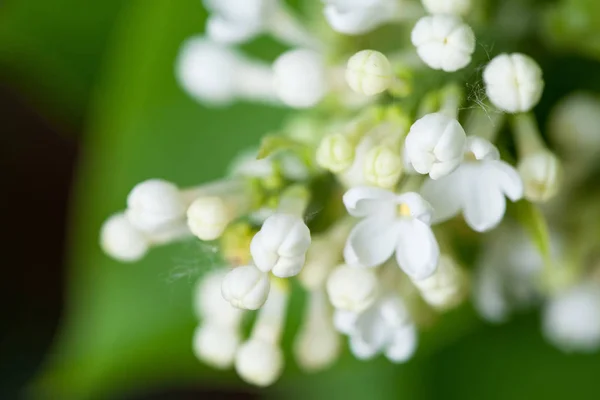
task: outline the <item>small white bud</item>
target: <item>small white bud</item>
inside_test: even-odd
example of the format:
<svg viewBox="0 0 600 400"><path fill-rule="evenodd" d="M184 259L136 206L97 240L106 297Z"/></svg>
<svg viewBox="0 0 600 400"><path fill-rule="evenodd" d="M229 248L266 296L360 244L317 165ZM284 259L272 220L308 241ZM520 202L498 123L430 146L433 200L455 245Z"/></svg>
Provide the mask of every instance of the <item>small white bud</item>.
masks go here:
<svg viewBox="0 0 600 400"><path fill-rule="evenodd" d="M232 221L233 217L232 212L222 198L216 197L203 197L195 199L187 210L187 222L191 232L201 240L208 241L218 239L223 233L228 224Z"/></svg>
<svg viewBox="0 0 600 400"><path fill-rule="evenodd" d="M560 187L562 179L562 166L560 160L551 152L547 150L543 150L526 156L526 157L519 162L518 171L523 181L524 187L524 197L533 202L543 202L547 201L556 195Z"/></svg>
<svg viewBox="0 0 600 400"><path fill-rule="evenodd" d="M242 311L232 306L229 302L225 300L222 294L222 284L227 273L227 270L219 269L220 270L211 271L204 276L200 278L196 285L194 296L194 310L196 315L199 319L203 319L218 323L222 326L234 327L238 325L242 316Z"/></svg>
<svg viewBox="0 0 600 400"><path fill-rule="evenodd" d="M355 145L346 135L340 134L332 134L324 137L319 145L316 154L317 163L322 167L334 173L339 173L349 168L353 164L355 153Z"/></svg>
<svg viewBox="0 0 600 400"><path fill-rule="evenodd" d="M252 265L235 268L228 273L224 279L221 289L223 297L233 306L242 309L255 310L261 307L265 302L268 296L270 288L270 283L269 276Z"/></svg>
<svg viewBox="0 0 600 400"><path fill-rule="evenodd" d="M475 49L475 37L473 31L467 24L463 23L459 17L443 14L422 17L414 27L411 34L411 41L416 48L419 56L428 66L434 69L449 72L457 71L465 67L470 63L472 55Z"/></svg>
<svg viewBox="0 0 600 400"><path fill-rule="evenodd" d="M445 255L441 255L437 270L431 277L418 281L413 281L414 285L418 288L424 300L433 307L440 309L448 309L460 303L466 295L466 291L464 285L464 278L462 273L451 258Z"/></svg>
<svg viewBox="0 0 600 400"><path fill-rule="evenodd" d="M315 51L303 49L297 49L286 52L277 58L273 65L275 91L282 102L291 107L298 108L308 108L318 104L328 91L328 84L326 67L322 56Z"/></svg>
<svg viewBox="0 0 600 400"><path fill-rule="evenodd" d="M250 251L257 268L264 272L272 272L275 276L283 278L294 276L300 272L305 262L306 254L311 242L310 232L303 219L296 215L280 213L277 213L267 218L260 230L253 238L250 247Z"/></svg>
<svg viewBox="0 0 600 400"><path fill-rule="evenodd" d="M222 369L226 369L232 366L240 340L239 333L234 329L210 322L202 325L197 328L194 334L193 341L193 351L197 358L209 365L215 368Z"/></svg>
<svg viewBox="0 0 600 400"><path fill-rule="evenodd" d="M101 229L101 246L104 252L110 256L120 261L127 262L133 262L142 258L146 253L150 245L146 236L135 227L131 223L127 217L123 214L119 213L108 218L104 223Z"/></svg>
<svg viewBox="0 0 600 400"><path fill-rule="evenodd" d="M330 300L333 306L338 309L350 311L358 313L368 308L375 300L379 291L379 285L376 274L370 269L350 267L351 266L342 265L333 270L327 281L327 292Z"/></svg>
<svg viewBox="0 0 600 400"><path fill-rule="evenodd" d="M325 5L324 10L324 14L330 26L337 32L349 35L360 35L368 32L394 19L399 11L398 2L394 0L354 1L356 0L324 0Z"/></svg>
<svg viewBox="0 0 600 400"><path fill-rule="evenodd" d="M328 367L336 360L339 355L340 349L340 339L339 335L330 324L323 323L302 331L297 336L294 349L298 364L305 370L310 372L314 372L322 370Z"/></svg>
<svg viewBox="0 0 600 400"><path fill-rule="evenodd" d="M549 300L544 310L543 317L543 328L546 338L557 347L567 352L577 351L582 352L591 352L597 350L600 346L600 288L592 283L585 283L568 290Z"/></svg>
<svg viewBox="0 0 600 400"><path fill-rule="evenodd" d="M502 110L510 113L525 112L530 111L540 100L544 86L544 82L542 78L542 71L538 64L530 57L526 55L518 53L511 54L501 54L492 59L485 69L483 75L483 79L486 86L486 92L489 99L495 106Z"/></svg>
<svg viewBox="0 0 600 400"><path fill-rule="evenodd" d="M387 57L383 54L377 51L371 50L364 50L356 53L348 60L346 72L346 80L352 90L358 93L368 96L372 96L383 92L389 88L393 80L392 67Z"/></svg>
<svg viewBox="0 0 600 400"><path fill-rule="evenodd" d="M471 0L422 0L423 5L430 14L445 14L466 15L470 11L471 7Z"/></svg>
<svg viewBox="0 0 600 400"><path fill-rule="evenodd" d="M183 219L185 212L185 202L177 186L167 181L156 179L152 179L140 183L135 186L128 196L126 215L133 225L144 232L155 232L168 227Z"/></svg>
<svg viewBox="0 0 600 400"><path fill-rule="evenodd" d="M203 0L205 7L212 12L222 16L228 20L243 23L251 22L255 24L260 24L268 18L275 8L277 1L275 0L246 0L242 1L236 0Z"/></svg>
<svg viewBox="0 0 600 400"><path fill-rule="evenodd" d="M251 22L242 24L229 20L219 15L214 15L207 18L206 29L206 34L214 41L225 44L236 44L245 42L257 35L261 31L262 26Z"/></svg>
<svg viewBox="0 0 600 400"><path fill-rule="evenodd" d="M271 342L263 340L259 338L251 338L240 347L235 358L235 369L242 379L251 384L262 387L268 386L274 383L282 373L284 361L282 352L279 346Z"/></svg>
<svg viewBox="0 0 600 400"><path fill-rule="evenodd" d="M389 147L384 145L379 145L368 151L365 158L364 171L365 180L370 184L384 188L392 188L398 183L403 171L403 164L400 151L395 151Z"/></svg>
<svg viewBox="0 0 600 400"><path fill-rule="evenodd" d="M432 113L424 116L413 124L405 140L405 154L413 168L420 174L428 174L433 179L438 179L449 174L457 168L463 160L466 143L466 133L458 121L442 113Z"/></svg>
<svg viewBox="0 0 600 400"><path fill-rule="evenodd" d="M227 104L234 100L238 93L236 76L238 72L241 59L236 51L208 40L203 37L193 37L185 42L182 47L177 62L177 75L181 85L188 93L203 102L218 104Z"/></svg>

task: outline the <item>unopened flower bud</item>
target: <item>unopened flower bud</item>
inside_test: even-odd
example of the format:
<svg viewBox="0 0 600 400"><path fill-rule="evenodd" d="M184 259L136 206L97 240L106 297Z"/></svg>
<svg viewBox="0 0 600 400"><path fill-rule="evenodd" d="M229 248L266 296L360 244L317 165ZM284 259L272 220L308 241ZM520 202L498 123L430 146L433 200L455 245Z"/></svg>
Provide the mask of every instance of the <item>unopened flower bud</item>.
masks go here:
<svg viewBox="0 0 600 400"><path fill-rule="evenodd" d="M417 280L413 281L414 285L418 288L424 300L433 307L440 309L448 309L460 303L466 295L466 291L464 277L462 272L451 258L445 255L441 255L437 270L432 276L423 280Z"/></svg>
<svg viewBox="0 0 600 400"><path fill-rule="evenodd" d="M524 112L530 111L540 100L544 86L542 75L542 71L538 64L530 57L526 55L518 53L511 54L501 54L492 59L485 69L483 75L483 79L485 83L487 96L492 103L501 110L511 113Z"/></svg>
<svg viewBox="0 0 600 400"><path fill-rule="evenodd" d="M360 312L368 308L375 300L378 294L379 286L377 277L373 270L362 268L358 268L341 265L332 272L327 281L327 293L332 304L335 308L355 312Z"/></svg>
<svg viewBox="0 0 600 400"><path fill-rule="evenodd" d="M101 247L108 255L120 261L127 262L133 262L142 258L146 253L150 245L146 236L135 227L131 223L124 214L120 213L112 216L105 221L101 230Z"/></svg>
<svg viewBox="0 0 600 400"><path fill-rule="evenodd" d="M471 0L422 0L423 5L430 14L445 14L466 15L470 11L471 7Z"/></svg>
<svg viewBox="0 0 600 400"><path fill-rule="evenodd" d="M463 23L459 17L445 14L438 14L421 18L415 26L411 34L411 40L413 44L417 49L418 56L431 68L448 72L456 71L465 67L470 63L472 55L475 49L475 37L472 30L467 24Z"/></svg>
<svg viewBox="0 0 600 400"><path fill-rule="evenodd" d="M368 32L378 27L395 18L399 11L398 2L394 0L359 1L347 0L325 0L326 5L324 9L324 14L330 26L337 32L349 35L360 35Z"/></svg>
<svg viewBox="0 0 600 400"><path fill-rule="evenodd" d="M269 276L252 265L237 267L230 271L225 277L221 288L223 297L235 307L242 309L255 310L261 307L265 302L268 296L270 287Z"/></svg>
<svg viewBox="0 0 600 400"><path fill-rule="evenodd" d="M235 369L242 379L251 384L262 387L270 385L276 381L282 373L284 361L282 352L280 348L277 344L258 338L251 338L240 347L235 358Z"/></svg>
<svg viewBox="0 0 600 400"><path fill-rule="evenodd" d="M140 183L135 186L128 196L126 215L133 225L144 232L155 232L183 219L185 214L185 202L178 188L173 184L164 180L152 179Z"/></svg>
<svg viewBox="0 0 600 400"><path fill-rule="evenodd" d="M438 179L449 174L457 168L463 160L466 143L466 133L458 121L442 113L433 113L425 116L415 122L412 126L405 140L405 154L413 168L420 174L429 174L432 179Z"/></svg>
<svg viewBox="0 0 600 400"><path fill-rule="evenodd" d="M339 173L349 168L353 164L355 153L355 144L346 135L340 134L332 134L324 137L321 141L317 150L316 157L317 163L322 167L334 173Z"/></svg>
<svg viewBox="0 0 600 400"><path fill-rule="evenodd" d="M543 315L543 328L546 338L553 344L565 351L570 352L574 351L589 352L597 350L600 346L600 288L592 283L586 283L572 288L552 298L546 306Z"/></svg>
<svg viewBox="0 0 600 400"><path fill-rule="evenodd" d="M393 80L392 67L387 57L383 54L377 51L371 50L364 50L358 52L351 57L347 64L346 75L346 80L352 90L358 93L368 96L372 96L383 92L389 88Z"/></svg>
<svg viewBox="0 0 600 400"><path fill-rule="evenodd" d="M253 238L250 249L254 261L258 269L265 272L271 271L275 276L284 278L297 275L301 270L304 264L307 251L311 242L310 232L303 219L296 215L280 213L276 213L268 218L264 223L261 229Z"/></svg>
<svg viewBox="0 0 600 400"><path fill-rule="evenodd" d="M226 369L232 366L240 340L239 332L232 328L209 322L203 324L196 329L193 340L193 350L197 358L215 368L222 369Z"/></svg>
<svg viewBox="0 0 600 400"><path fill-rule="evenodd" d="M275 90L280 100L290 107L299 108L307 108L316 105L325 95L328 91L327 71L322 56L312 50L300 49L288 51L277 58L273 65Z"/></svg>
<svg viewBox="0 0 600 400"><path fill-rule="evenodd" d="M559 189L562 179L562 166L558 157L548 150L542 150L535 153L528 155L518 163L518 171L523 181L524 187L524 197L533 202L544 202L555 196Z"/></svg>
<svg viewBox="0 0 600 400"><path fill-rule="evenodd" d="M380 145L373 148L367 152L365 159L364 170L364 174L366 181L370 184L384 188L392 188L397 184L402 174L403 166L400 150L395 151L388 146Z"/></svg>
<svg viewBox="0 0 600 400"><path fill-rule="evenodd" d="M232 211L221 197L200 197L193 201L187 211L187 222L191 232L201 240L208 241L218 239L223 233L225 229L233 218Z"/></svg>
<svg viewBox="0 0 600 400"><path fill-rule="evenodd" d="M217 270L208 272L205 276L202 276L196 285L194 296L194 308L196 316L200 319L210 320L211 322L215 322L223 326L234 327L238 325L241 319L243 312L239 309L234 307L227 301L223 297L221 288L227 272L222 268Z"/></svg>
<svg viewBox="0 0 600 400"><path fill-rule="evenodd" d="M206 34L214 41L225 44L236 44L244 42L257 35L261 31L262 26L258 24L252 23L239 24L231 21L219 15L209 16L206 25Z"/></svg>

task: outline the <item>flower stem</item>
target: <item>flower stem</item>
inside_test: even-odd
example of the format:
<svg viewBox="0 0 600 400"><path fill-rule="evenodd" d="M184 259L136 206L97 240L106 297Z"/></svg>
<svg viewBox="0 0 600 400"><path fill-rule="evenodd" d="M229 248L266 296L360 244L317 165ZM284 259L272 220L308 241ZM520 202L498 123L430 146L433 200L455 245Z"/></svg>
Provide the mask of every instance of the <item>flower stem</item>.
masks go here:
<svg viewBox="0 0 600 400"><path fill-rule="evenodd" d="M524 158L526 156L545 149L546 147L541 137L537 123L532 113L528 112L514 115L511 118L512 129L520 158Z"/></svg>

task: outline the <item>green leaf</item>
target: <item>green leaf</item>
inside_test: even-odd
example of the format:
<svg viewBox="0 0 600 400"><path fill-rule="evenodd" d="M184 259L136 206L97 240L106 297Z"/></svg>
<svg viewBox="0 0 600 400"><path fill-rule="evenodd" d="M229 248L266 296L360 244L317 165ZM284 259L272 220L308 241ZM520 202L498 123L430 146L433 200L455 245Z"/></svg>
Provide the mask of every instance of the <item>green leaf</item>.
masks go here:
<svg viewBox="0 0 600 400"><path fill-rule="evenodd" d="M299 142L293 139L284 136L278 135L267 135L262 139L258 154L257 159L263 159L272 155L278 152L288 150L303 154L308 150L306 145Z"/></svg>

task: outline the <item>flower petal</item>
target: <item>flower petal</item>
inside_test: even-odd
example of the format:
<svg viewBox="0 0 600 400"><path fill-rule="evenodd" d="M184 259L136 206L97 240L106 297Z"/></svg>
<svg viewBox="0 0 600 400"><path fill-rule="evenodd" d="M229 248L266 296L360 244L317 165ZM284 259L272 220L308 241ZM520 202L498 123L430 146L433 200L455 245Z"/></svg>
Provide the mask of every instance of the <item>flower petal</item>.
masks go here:
<svg viewBox="0 0 600 400"><path fill-rule="evenodd" d="M432 275L436 270L439 259L439 247L436 239L430 227L421 221L416 219L411 219L398 222L398 243L396 251L396 258L399 265L413 280L422 280Z"/></svg>
<svg viewBox="0 0 600 400"><path fill-rule="evenodd" d="M425 181L420 191L423 198L430 204L433 209L433 218L432 223L439 223L447 220L459 214L461 207L464 189L463 184L463 167L461 166L452 173L440 179L436 180L429 179Z"/></svg>
<svg viewBox="0 0 600 400"><path fill-rule="evenodd" d="M522 180L515 168L503 161L499 161L493 160L486 163L489 167L489 173L492 177L489 179L494 179L498 184L500 189L507 197L513 201L518 201L523 197L524 189Z"/></svg>
<svg viewBox="0 0 600 400"><path fill-rule="evenodd" d="M470 170L467 178L470 189L464 192L463 214L466 222L473 230L480 232L487 231L497 226L503 218L506 207L506 201L497 181L492 177L485 173L486 165L478 165Z"/></svg>
<svg viewBox="0 0 600 400"><path fill-rule="evenodd" d="M364 217L380 213L386 211L393 212L395 195L393 192L380 188L365 186L355 187L347 191L343 197L343 201L350 215L357 217Z"/></svg>
<svg viewBox="0 0 600 400"><path fill-rule="evenodd" d="M415 325L411 324L410 325L406 325L396 330L393 335L390 343L385 352L386 357L391 361L395 363L401 363L410 359L416 350L418 340Z"/></svg>
<svg viewBox="0 0 600 400"><path fill-rule="evenodd" d="M386 215L367 218L357 224L348 237L344 251L344 257L347 264L355 266L374 267L383 263L392 256L397 242L397 229L393 219Z"/></svg>
<svg viewBox="0 0 600 400"><path fill-rule="evenodd" d="M358 318L358 314L354 312L343 310L335 309L333 317L333 322L335 329L339 332L347 335L351 335L355 333L356 329L356 322Z"/></svg>
<svg viewBox="0 0 600 400"><path fill-rule="evenodd" d="M350 350L354 356L358 359L363 360L367 360L373 358L380 350L365 342L361 337L356 335L350 336L349 344Z"/></svg>

